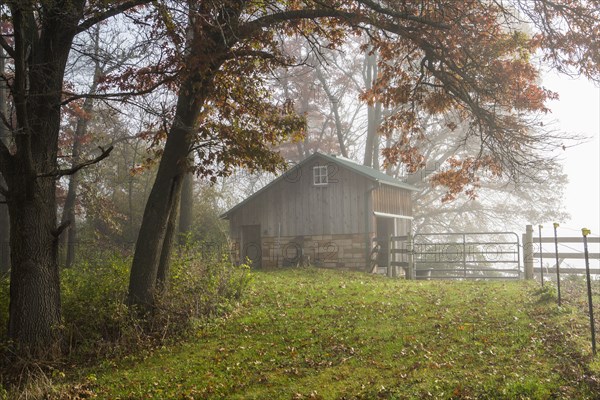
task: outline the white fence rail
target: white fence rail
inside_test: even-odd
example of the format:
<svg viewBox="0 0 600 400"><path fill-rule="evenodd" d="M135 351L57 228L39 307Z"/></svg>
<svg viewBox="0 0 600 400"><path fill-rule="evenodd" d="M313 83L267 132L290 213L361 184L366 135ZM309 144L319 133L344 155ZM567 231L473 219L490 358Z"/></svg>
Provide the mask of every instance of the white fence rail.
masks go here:
<svg viewBox="0 0 600 400"><path fill-rule="evenodd" d="M552 260L552 266L547 268L543 268L543 273L556 274L556 260L558 259L561 274L585 274L586 270L584 267L562 267L562 262L566 260L582 260L585 258L583 248L583 236L577 237L562 237L558 236L556 239L558 246L562 247L566 244L572 244L576 246L568 246L568 251L559 248L558 257L553 245L551 250L542 248L544 244L555 244L555 237L533 237L533 225L527 225L526 232L522 237L523 247L523 259L525 270L525 279L532 279L535 274L541 274L541 269L538 263L540 259ZM594 237L588 236L587 239L588 244L600 244L600 237ZM589 252L589 260L600 260L600 252ZM600 275L600 268L590 268L590 274ZM580 248L580 251L574 247Z"/></svg>

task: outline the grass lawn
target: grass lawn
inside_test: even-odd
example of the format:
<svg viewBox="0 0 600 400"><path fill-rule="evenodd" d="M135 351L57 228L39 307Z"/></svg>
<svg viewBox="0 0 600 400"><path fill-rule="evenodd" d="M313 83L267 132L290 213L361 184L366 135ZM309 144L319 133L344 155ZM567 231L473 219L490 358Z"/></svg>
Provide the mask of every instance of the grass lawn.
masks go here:
<svg viewBox="0 0 600 400"><path fill-rule="evenodd" d="M251 291L238 311L224 319L199 326L196 336L184 344L158 350L149 355L108 362L68 378L72 383L63 392L107 399L387 399L424 398L597 398L598 362L591 359L586 316L573 307L558 308L552 290L541 291L536 283L519 281L485 282L407 281L356 273L307 268L255 273Z"/></svg>

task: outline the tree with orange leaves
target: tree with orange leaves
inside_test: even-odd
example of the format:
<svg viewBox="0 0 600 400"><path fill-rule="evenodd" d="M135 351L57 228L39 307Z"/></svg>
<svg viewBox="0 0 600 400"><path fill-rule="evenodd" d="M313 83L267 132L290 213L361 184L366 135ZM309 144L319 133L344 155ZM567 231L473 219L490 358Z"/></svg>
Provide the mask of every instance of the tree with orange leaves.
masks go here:
<svg viewBox="0 0 600 400"><path fill-rule="evenodd" d="M450 195L466 188L476 171L513 175L526 164L541 138L530 133L537 114L549 112L545 104L555 94L537 85L538 72L531 60L535 52L542 52L546 61L596 77L600 53L587 38L587 32L599 30L599 2L549 1L510 2L402 1L227 1L223 2L193 1L188 2L187 30L181 29L178 39L189 52L182 58L178 106L167 140L154 187L147 204L133 263L129 291L129 303L148 309L155 297L160 260L170 251L169 219L173 217L180 191L182 174L190 167L206 177L230 173L232 166L255 168L276 166L282 161L269 147L301 126L293 118L293 110L282 104L277 112L266 89L265 76L278 64L291 64L290 56L282 54L280 37L299 35L306 37L314 48L339 46L350 34L367 33L379 57L379 72L377 80L363 97L369 104L380 102L384 107L397 110L382 121L381 133L397 139L384 151L388 163L402 162L414 170L423 164L424 158L413 143L426 137L421 117L455 112L468 125L467 136L477 136L481 142L481 157L452 161L451 168L432 177L434 182L448 186ZM529 37L516 28L523 23L532 24L538 33ZM198 165L188 166L186 160L190 149L197 150ZM559 28L565 19L569 22L567 32Z"/></svg>

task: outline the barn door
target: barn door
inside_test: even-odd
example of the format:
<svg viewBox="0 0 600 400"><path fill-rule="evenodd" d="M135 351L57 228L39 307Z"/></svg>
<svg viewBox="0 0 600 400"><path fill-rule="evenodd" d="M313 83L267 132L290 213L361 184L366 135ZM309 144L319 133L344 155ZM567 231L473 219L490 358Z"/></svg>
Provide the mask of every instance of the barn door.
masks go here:
<svg viewBox="0 0 600 400"><path fill-rule="evenodd" d="M247 257L251 262L251 266L254 268L260 268L262 259L261 233L261 229L260 225L245 225L241 227L241 261L246 262Z"/></svg>
<svg viewBox="0 0 600 400"><path fill-rule="evenodd" d="M378 255L377 264L380 266L387 266L389 261L389 240L390 236L395 234L394 228L394 219L390 218L382 217L376 217L376 233L379 245L381 246Z"/></svg>

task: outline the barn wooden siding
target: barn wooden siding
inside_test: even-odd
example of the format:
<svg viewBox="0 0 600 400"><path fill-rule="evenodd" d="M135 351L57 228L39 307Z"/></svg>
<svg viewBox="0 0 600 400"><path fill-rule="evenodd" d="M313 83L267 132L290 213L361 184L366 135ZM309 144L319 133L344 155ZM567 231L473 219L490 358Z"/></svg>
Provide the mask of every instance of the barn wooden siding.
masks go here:
<svg viewBox="0 0 600 400"><path fill-rule="evenodd" d="M261 225L262 237L324 235L365 233L365 199L372 194L368 190L373 187L373 182L362 176L321 158L317 158L312 162L303 165L296 170L290 171L281 179L230 214L230 230L232 237L238 236L242 225ZM328 165L329 184L325 186L313 186L313 166Z"/></svg>
<svg viewBox="0 0 600 400"><path fill-rule="evenodd" d="M410 217L412 217L412 207L411 192L408 190L386 185L383 185L373 191L373 211Z"/></svg>

